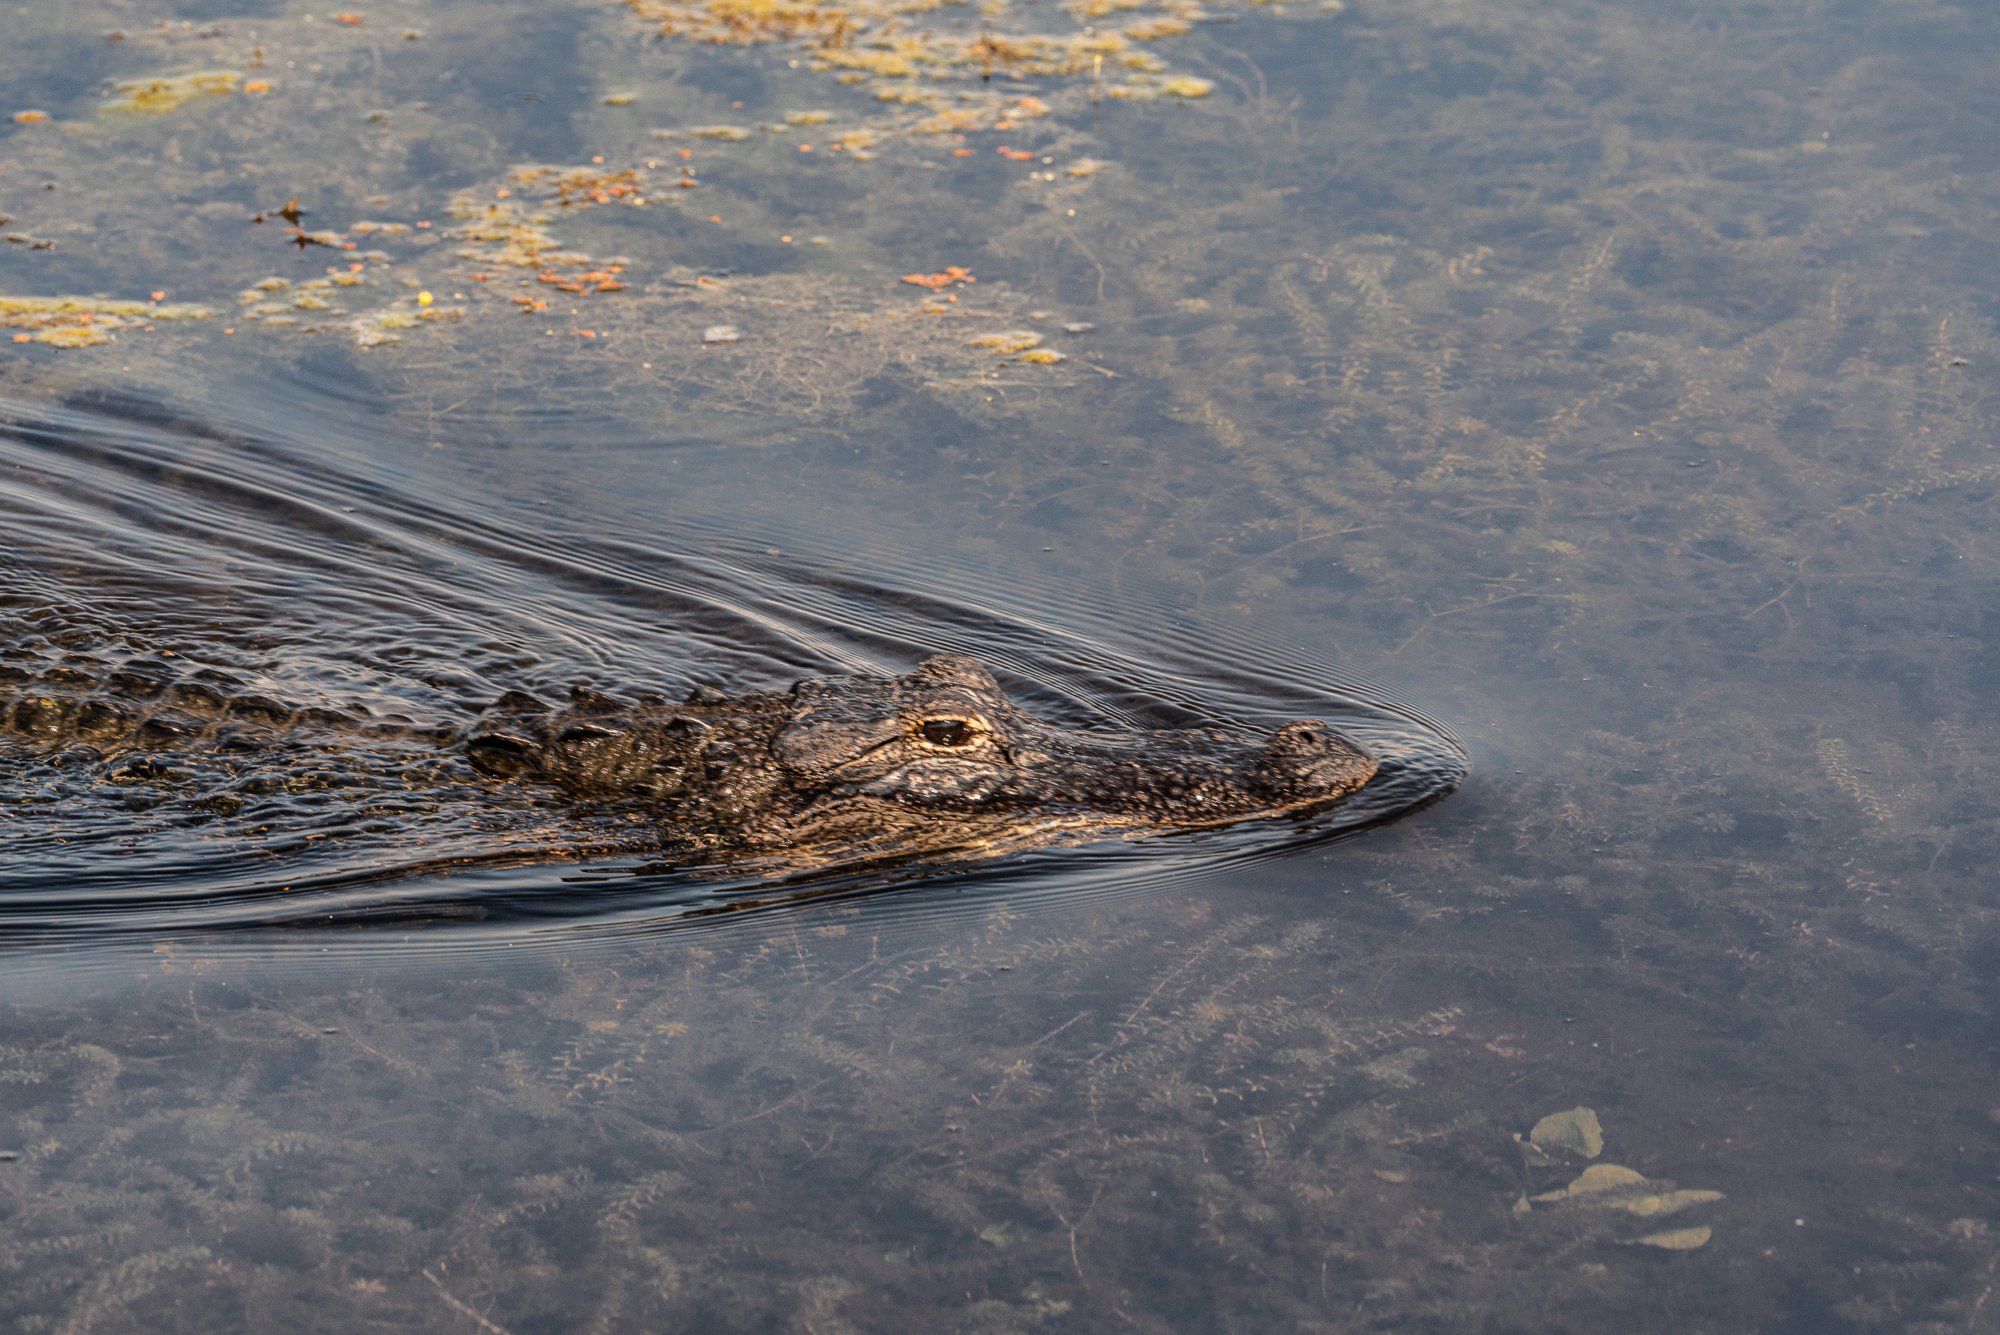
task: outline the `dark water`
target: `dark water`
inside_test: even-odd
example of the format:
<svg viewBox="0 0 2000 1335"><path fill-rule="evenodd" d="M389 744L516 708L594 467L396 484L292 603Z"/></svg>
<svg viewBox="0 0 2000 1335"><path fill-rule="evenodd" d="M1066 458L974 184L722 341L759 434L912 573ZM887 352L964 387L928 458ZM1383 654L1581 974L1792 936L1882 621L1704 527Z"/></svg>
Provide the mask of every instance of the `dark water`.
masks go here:
<svg viewBox="0 0 2000 1335"><path fill-rule="evenodd" d="M773 892L578 852L606 831L513 791L404 783L412 756L315 756L322 778L261 809L216 807L205 774L137 784L9 753L0 802L0 1320L19 1330L1974 1331L1999 1322L2000 1099L1995 1098L1995 487L1995 15L1962 4L1384 5L911 14L890 43L877 10L770 44L772 18L666 4L439 3L336 12L279 5L39 5L0 15L1 114L0 174L0 654L160 654L213 665L295 702L446 721L504 690L770 688L811 672L898 669L939 648L977 653L1044 717L1150 726L1321 715L1434 766L1471 753L1464 787L1405 820L1354 831L1413 791L1321 824L1052 851L941 875L857 876ZM226 74L217 93L149 80Z"/></svg>

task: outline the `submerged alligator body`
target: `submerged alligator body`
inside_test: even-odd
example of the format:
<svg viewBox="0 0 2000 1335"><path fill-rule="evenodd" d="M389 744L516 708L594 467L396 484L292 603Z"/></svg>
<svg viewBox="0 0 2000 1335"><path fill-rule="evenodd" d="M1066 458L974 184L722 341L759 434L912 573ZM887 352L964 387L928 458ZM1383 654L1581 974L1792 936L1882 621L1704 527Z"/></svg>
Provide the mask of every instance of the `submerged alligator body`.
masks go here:
<svg viewBox="0 0 2000 1335"><path fill-rule="evenodd" d="M700 688L680 702L653 695L630 701L580 689L559 707L513 692L461 727L289 706L223 675L141 665L95 675L74 668L0 673L0 733L35 751L130 765L164 753L251 754L350 742L361 765L369 742L460 759L483 776L641 813L658 843L705 861L751 861L780 871L863 858L967 857L1097 839L1196 829L1323 808L1359 790L1376 772L1373 759L1319 722L1296 722L1271 731L1207 729L1107 730L1066 727L1039 720L1016 705L984 667L969 657L945 654L903 675L808 678L786 691L727 696Z"/></svg>

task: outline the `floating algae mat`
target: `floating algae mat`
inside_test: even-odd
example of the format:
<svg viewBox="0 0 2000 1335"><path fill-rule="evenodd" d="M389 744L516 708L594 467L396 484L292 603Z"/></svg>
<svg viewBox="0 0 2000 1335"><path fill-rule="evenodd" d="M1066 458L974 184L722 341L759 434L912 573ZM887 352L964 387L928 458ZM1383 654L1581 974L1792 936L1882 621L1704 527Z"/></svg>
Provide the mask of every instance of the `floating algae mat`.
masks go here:
<svg viewBox="0 0 2000 1335"><path fill-rule="evenodd" d="M112 342L115 331L150 330L155 321L206 320L213 313L205 306L72 296L44 297L0 296L0 328L24 331L12 334L12 341L68 348L92 346Z"/></svg>

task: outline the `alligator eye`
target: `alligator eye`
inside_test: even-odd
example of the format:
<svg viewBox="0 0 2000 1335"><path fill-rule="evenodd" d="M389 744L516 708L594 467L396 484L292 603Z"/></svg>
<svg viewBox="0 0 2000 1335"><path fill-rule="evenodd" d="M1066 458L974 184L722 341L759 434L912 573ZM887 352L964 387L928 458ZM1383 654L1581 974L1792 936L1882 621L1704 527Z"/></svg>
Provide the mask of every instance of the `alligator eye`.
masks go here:
<svg viewBox="0 0 2000 1335"><path fill-rule="evenodd" d="M970 723L962 719L947 718L927 720L920 724L917 731L926 742L941 747L959 747L967 745L975 739L976 731Z"/></svg>

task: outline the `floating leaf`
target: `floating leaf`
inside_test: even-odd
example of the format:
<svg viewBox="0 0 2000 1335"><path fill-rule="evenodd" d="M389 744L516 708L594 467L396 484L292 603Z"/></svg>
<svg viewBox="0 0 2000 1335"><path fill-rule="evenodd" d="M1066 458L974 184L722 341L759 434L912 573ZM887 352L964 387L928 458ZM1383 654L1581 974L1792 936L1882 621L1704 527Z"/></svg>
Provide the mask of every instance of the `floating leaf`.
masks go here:
<svg viewBox="0 0 2000 1335"><path fill-rule="evenodd" d="M954 265L938 272L929 274L917 273L902 276L900 282L935 290L955 285L970 284L977 281L968 268Z"/></svg>
<svg viewBox="0 0 2000 1335"><path fill-rule="evenodd" d="M1709 1241L1713 1230L1707 1225L1698 1226L1649 1234L1633 1240L1627 1245L1639 1245L1677 1251L1690 1251L1701 1247Z"/></svg>
<svg viewBox="0 0 2000 1335"><path fill-rule="evenodd" d="M1546 1152L1563 1151L1594 1159L1602 1152L1604 1141L1601 1125L1593 1108L1579 1107L1548 1115L1539 1120L1529 1134L1529 1143Z"/></svg>
<svg viewBox="0 0 2000 1335"><path fill-rule="evenodd" d="M1653 1217L1675 1213L1692 1206L1722 1199L1724 1194L1718 1191L1689 1189L1646 1194L1617 1202L1618 1208L1643 1217Z"/></svg>
<svg viewBox="0 0 2000 1335"><path fill-rule="evenodd" d="M1617 1164L1599 1164L1588 1167L1567 1187L1538 1195L1533 1198L1536 1202L1550 1202L1615 1192L1648 1185L1648 1179L1636 1171Z"/></svg>

